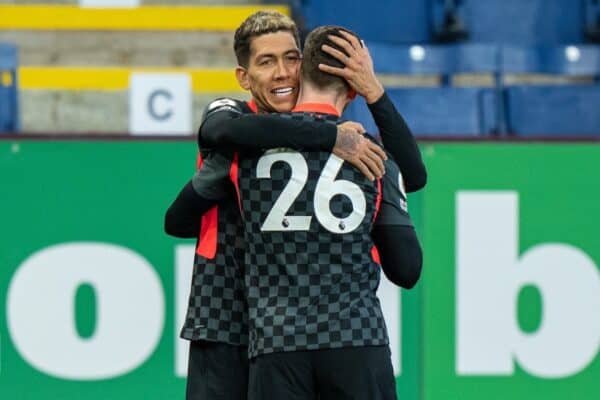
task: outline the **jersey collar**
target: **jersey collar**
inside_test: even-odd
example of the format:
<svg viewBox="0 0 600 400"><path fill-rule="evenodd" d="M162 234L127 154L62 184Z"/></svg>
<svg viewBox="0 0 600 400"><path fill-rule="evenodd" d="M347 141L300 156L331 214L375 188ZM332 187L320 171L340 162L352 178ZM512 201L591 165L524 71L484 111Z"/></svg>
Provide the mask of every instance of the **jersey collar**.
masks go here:
<svg viewBox="0 0 600 400"><path fill-rule="evenodd" d="M256 113L258 112L258 108L254 99L252 99L248 101L247 104L252 111L252 112Z"/></svg>
<svg viewBox="0 0 600 400"><path fill-rule="evenodd" d="M298 105L291 111L296 112L309 112L333 115L339 117L340 115L335 107L329 104L323 103L303 103Z"/></svg>

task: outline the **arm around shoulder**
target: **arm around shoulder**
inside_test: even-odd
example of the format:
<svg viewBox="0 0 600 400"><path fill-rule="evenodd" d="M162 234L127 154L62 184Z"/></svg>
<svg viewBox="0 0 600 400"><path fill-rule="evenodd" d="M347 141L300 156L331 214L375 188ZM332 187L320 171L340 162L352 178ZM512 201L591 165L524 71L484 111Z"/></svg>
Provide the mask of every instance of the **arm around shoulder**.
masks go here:
<svg viewBox="0 0 600 400"><path fill-rule="evenodd" d="M202 215L217 203L213 200L207 199L201 196L194 190L192 181L189 181L182 189L173 202L166 211L164 219L164 230L168 235L181 238L193 238L197 237L200 231Z"/></svg>

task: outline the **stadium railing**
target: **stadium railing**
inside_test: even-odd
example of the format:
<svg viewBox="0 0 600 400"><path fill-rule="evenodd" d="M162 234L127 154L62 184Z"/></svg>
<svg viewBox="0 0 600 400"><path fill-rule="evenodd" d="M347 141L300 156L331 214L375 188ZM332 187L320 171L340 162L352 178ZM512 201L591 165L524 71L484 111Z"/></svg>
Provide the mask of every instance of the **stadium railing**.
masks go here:
<svg viewBox="0 0 600 400"><path fill-rule="evenodd" d="M19 129L18 92L17 88L18 84L17 77L17 48L13 45L4 43L0 43L0 134L5 133L16 133Z"/></svg>

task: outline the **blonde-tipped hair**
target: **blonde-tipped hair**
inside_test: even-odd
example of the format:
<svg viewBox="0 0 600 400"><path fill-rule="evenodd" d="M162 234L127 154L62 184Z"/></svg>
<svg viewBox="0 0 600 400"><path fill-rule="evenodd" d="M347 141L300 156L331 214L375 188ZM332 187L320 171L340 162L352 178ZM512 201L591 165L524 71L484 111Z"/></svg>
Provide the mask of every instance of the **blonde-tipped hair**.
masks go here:
<svg viewBox="0 0 600 400"><path fill-rule="evenodd" d="M247 18L237 29L234 36L234 51L239 65L246 68L249 62L251 41L255 37L270 33L285 31L291 33L299 49L300 47L300 42L298 30L296 24L292 19L285 15L275 11L258 11Z"/></svg>

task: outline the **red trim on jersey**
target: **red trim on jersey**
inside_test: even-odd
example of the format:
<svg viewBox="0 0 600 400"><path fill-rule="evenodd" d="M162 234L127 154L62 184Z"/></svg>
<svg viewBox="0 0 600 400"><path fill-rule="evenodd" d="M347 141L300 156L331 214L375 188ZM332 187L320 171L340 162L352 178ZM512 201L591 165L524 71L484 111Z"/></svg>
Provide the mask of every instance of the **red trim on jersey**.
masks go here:
<svg viewBox="0 0 600 400"><path fill-rule="evenodd" d="M240 209L240 213L242 211L239 185L238 176L239 162L238 153L235 153L232 162L229 173L230 179L233 184L235 188L238 202L238 205Z"/></svg>
<svg viewBox="0 0 600 400"><path fill-rule="evenodd" d="M203 162L203 159L201 153L199 152L197 156L197 161L196 166L198 171L201 167Z"/></svg>
<svg viewBox="0 0 600 400"><path fill-rule="evenodd" d="M375 211L373 221L373 223L376 219L380 209L382 198L382 186L381 179L377 179L376 181L377 187L377 194L376 198Z"/></svg>
<svg viewBox="0 0 600 400"><path fill-rule="evenodd" d="M374 262L380 265L381 265L379 253L376 247L377 246L373 246L371 250L371 255Z"/></svg>
<svg viewBox="0 0 600 400"><path fill-rule="evenodd" d="M199 235L198 245L196 249L197 254L206 258L211 259L215 258L217 247L218 219L218 206L215 206L205 213L202 217L200 234Z"/></svg>
<svg viewBox="0 0 600 400"><path fill-rule="evenodd" d="M373 221L375 221L379 212L382 199L382 188L381 179L377 179L377 193L374 217ZM375 245L374 245L371 250L371 254L372 258L377 264L381 265L379 253Z"/></svg>
<svg viewBox="0 0 600 400"><path fill-rule="evenodd" d="M218 225L218 206L215 206L208 211L202 216L201 223L201 227L198 239L198 244L196 250L197 254L206 258L211 259L215 258L217 247ZM230 176L236 190L239 205L241 211L241 202L239 193L239 185L237 180L238 160L238 156L236 152L230 171ZM254 99L247 102L250 109L255 113L257 113L258 109ZM197 169L200 170L203 162L202 156L198 152L197 163Z"/></svg>
<svg viewBox="0 0 600 400"><path fill-rule="evenodd" d="M248 101L247 104L249 107L254 113L258 113L258 108L254 99L252 99Z"/></svg>
<svg viewBox="0 0 600 400"><path fill-rule="evenodd" d="M200 231L198 237L198 242L196 250L196 254L212 260L215 257L217 248L217 238L218 206L215 206L205 213L201 218ZM197 170L200 170L203 163L203 159L201 153L198 153L197 158Z"/></svg>
<svg viewBox="0 0 600 400"><path fill-rule="evenodd" d="M309 112L327 114L334 115L338 117L341 115L336 108L330 104L322 103L303 103L296 106L291 112Z"/></svg>

